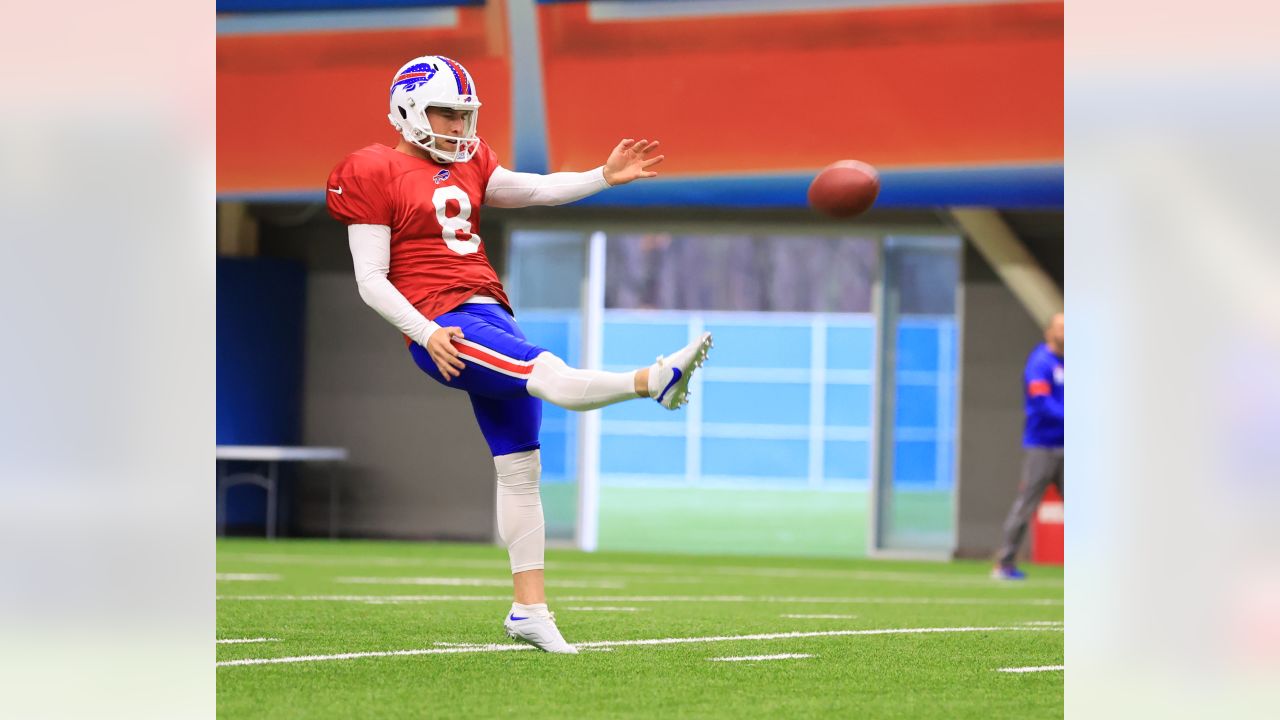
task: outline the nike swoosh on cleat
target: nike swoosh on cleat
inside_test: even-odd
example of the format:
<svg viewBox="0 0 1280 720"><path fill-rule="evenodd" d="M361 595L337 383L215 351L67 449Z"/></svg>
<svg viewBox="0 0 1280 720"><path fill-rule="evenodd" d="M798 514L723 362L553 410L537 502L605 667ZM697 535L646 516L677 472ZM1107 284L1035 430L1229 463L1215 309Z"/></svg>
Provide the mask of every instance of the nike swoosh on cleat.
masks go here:
<svg viewBox="0 0 1280 720"><path fill-rule="evenodd" d="M677 368L673 368L673 378L667 385L656 399L659 402L661 402L666 393L681 379L682 375L681 371Z"/></svg>
<svg viewBox="0 0 1280 720"><path fill-rule="evenodd" d="M513 614L511 614L509 618L513 621L521 621L526 620L529 618L527 617L517 617Z"/></svg>

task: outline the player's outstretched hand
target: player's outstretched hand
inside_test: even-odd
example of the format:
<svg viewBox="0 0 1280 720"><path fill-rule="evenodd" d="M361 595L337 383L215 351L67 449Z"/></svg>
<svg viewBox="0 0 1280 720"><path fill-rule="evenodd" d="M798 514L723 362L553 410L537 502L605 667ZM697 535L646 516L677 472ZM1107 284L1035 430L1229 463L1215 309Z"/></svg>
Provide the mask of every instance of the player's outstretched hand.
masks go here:
<svg viewBox="0 0 1280 720"><path fill-rule="evenodd" d="M426 349L446 382L458 376L465 366L456 348L452 343L453 338L464 338L463 333L459 327L442 327L434 332L429 338Z"/></svg>
<svg viewBox="0 0 1280 720"><path fill-rule="evenodd" d="M612 151L604 167L604 178L609 185L614 186L625 184L640 178L656 177L657 173L649 169L664 160L664 155L651 156L658 146L658 141L623 139Z"/></svg>

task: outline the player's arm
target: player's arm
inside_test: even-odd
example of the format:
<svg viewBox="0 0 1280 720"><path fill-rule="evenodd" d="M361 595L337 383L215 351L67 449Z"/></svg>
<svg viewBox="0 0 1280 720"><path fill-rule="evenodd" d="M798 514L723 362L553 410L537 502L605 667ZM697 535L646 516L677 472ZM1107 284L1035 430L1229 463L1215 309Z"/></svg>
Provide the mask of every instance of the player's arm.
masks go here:
<svg viewBox="0 0 1280 720"><path fill-rule="evenodd" d="M652 154L658 145L658 141L624 139L614 148L605 164L587 172L562 172L545 175L514 172L500 166L496 167L489 178L484 203L491 207L515 208L539 205L559 205L579 200L609 187L628 183L636 179L654 177L658 173L649 169L662 161L665 156Z"/></svg>
<svg viewBox="0 0 1280 720"><path fill-rule="evenodd" d="M349 241L359 293L364 302L407 336L427 349L441 374L447 380L458 375L465 366L451 340L464 337L462 331L456 327L444 327L426 318L388 281L391 228L385 225L353 224L348 226Z"/></svg>
<svg viewBox="0 0 1280 720"><path fill-rule="evenodd" d="M1053 365L1045 362L1031 362L1024 373L1025 389L1032 408L1039 415L1060 419L1064 417L1064 410L1063 403L1057 400L1053 395Z"/></svg>

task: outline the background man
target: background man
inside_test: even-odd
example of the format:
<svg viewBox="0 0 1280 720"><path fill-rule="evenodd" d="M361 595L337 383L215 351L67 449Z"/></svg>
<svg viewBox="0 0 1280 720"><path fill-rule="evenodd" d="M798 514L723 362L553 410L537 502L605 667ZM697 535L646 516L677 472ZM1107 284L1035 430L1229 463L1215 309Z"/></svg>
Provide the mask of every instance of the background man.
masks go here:
<svg viewBox="0 0 1280 720"><path fill-rule="evenodd" d="M1064 468L1064 316L1060 313L1053 317L1045 332L1045 342L1037 346L1029 356L1024 372L1025 426L1023 442L1025 453L1018 495L1004 523L1004 541L992 575L995 579L1016 580L1025 578L1025 574L1015 566L1015 558L1025 535L1028 523L1050 482L1062 493Z"/></svg>

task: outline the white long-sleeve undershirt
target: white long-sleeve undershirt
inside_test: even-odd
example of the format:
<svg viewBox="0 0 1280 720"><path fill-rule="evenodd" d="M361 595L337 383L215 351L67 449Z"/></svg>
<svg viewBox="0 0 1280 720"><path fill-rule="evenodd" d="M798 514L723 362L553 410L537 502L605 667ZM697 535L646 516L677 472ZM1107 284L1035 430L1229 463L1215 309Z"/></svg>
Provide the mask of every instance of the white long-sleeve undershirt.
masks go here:
<svg viewBox="0 0 1280 720"><path fill-rule="evenodd" d="M348 227L349 241L359 293L364 302L411 339L425 347L429 338L441 326L422 315L395 287L388 279L391 230L389 226L381 225L355 224Z"/></svg>
<svg viewBox="0 0 1280 720"><path fill-rule="evenodd" d="M518 208L539 205L554 206L576 201L610 187L604 177L602 166L586 172L561 172L545 175L517 172L498 166L490 176L484 200L484 205L501 208Z"/></svg>

